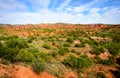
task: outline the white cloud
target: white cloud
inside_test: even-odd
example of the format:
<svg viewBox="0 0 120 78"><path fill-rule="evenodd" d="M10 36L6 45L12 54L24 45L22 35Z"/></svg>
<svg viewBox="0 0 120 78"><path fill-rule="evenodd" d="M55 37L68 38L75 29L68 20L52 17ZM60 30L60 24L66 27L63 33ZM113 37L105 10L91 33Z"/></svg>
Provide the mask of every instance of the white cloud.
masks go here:
<svg viewBox="0 0 120 78"><path fill-rule="evenodd" d="M22 12L24 13L19 12L7 14L6 15L1 17L3 19L1 20L0 21L10 23L19 23L17 24L22 23L24 24L29 23L55 23L59 22L70 23L120 23L120 21L117 19L120 19L118 16L117 18L116 15L117 13L119 17L120 16L120 8L111 8L111 10L106 10L105 13L101 14L97 12L100 10L102 10L102 7L101 9L99 8L95 8L88 10L91 12L87 15L82 14L84 13L71 14L66 12L58 13L60 12L54 12L50 10L42 10L38 12L34 13L30 12Z"/></svg>
<svg viewBox="0 0 120 78"><path fill-rule="evenodd" d="M101 9L97 8L93 8L88 11L93 14L98 13L98 11Z"/></svg>
<svg viewBox="0 0 120 78"><path fill-rule="evenodd" d="M71 1L72 0L65 0L57 9L58 11L62 11L64 7L65 8Z"/></svg>
<svg viewBox="0 0 120 78"><path fill-rule="evenodd" d="M19 11L23 10L21 11L26 11L28 8L25 4L21 3L17 0L1 0L0 3L0 14L3 13L3 14L6 13L12 12L16 10L21 10Z"/></svg>
<svg viewBox="0 0 120 78"><path fill-rule="evenodd" d="M97 3L96 1L93 1L84 5L81 5L77 7L75 7L73 11L76 13L83 12L84 11L88 11L91 7L93 5Z"/></svg>
<svg viewBox="0 0 120 78"><path fill-rule="evenodd" d="M69 7L65 9L67 10L65 11L69 12L73 10L73 9Z"/></svg>
<svg viewBox="0 0 120 78"><path fill-rule="evenodd" d="M48 7L50 3L50 0L28 0L32 5L32 7L36 8L37 11L33 12L31 12L25 10L29 8L23 3L18 2L18 0L1 0L0 2L0 19L0 23L7 23L18 24L35 23L55 23L59 22L70 23L102 23L120 23L120 7L112 7L114 6L108 7L99 8L95 7L91 7L97 2L101 0L99 0L93 1L88 4L83 5L75 7L69 6L68 6L71 1L72 0L65 0L65 1L62 5L57 8L58 10L57 12L50 10ZM3 10L12 11L10 12L3 12L5 14L1 14L2 13L1 11L5 11ZM17 9L22 10L26 9L24 10L26 11L13 11ZM89 14L85 14L82 12L87 11L88 13ZM67 11L63 11L64 8ZM42 7L43 9L40 8Z"/></svg>
<svg viewBox="0 0 120 78"><path fill-rule="evenodd" d="M31 9L32 9L36 11L42 9L47 9L49 4L50 4L50 0L25 0L30 3Z"/></svg>

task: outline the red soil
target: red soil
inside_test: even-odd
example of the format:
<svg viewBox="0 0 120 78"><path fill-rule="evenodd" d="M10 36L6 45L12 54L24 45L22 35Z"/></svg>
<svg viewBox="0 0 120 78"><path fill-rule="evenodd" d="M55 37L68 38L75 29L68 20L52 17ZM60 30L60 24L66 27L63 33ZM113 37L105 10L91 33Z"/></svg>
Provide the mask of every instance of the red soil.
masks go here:
<svg viewBox="0 0 120 78"><path fill-rule="evenodd" d="M55 78L57 77L53 76L46 72L43 72L39 74L37 74L29 67L27 67L19 65L13 65L15 66L10 65L6 66L7 65L0 65L0 76L2 76L6 74L7 75L10 77L15 78Z"/></svg>

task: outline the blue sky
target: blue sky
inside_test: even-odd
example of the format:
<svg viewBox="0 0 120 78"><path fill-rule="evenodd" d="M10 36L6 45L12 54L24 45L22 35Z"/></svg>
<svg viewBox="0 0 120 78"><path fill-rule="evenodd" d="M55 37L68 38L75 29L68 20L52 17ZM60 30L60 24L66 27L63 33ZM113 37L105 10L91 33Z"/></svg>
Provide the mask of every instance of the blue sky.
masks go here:
<svg viewBox="0 0 120 78"><path fill-rule="evenodd" d="M114 24L120 24L120 0L0 0L0 23L18 24L30 24L47 23L61 23L59 22L66 23L77 23L84 24L97 23Z"/></svg>

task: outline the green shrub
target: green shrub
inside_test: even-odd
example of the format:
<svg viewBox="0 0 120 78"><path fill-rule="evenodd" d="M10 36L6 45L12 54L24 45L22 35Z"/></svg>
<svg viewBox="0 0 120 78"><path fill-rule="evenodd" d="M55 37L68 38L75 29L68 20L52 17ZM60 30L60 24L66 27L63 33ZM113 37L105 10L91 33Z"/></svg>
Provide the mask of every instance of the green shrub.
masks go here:
<svg viewBox="0 0 120 78"><path fill-rule="evenodd" d="M68 37L66 41L66 42L73 43L73 39L70 37Z"/></svg>
<svg viewBox="0 0 120 78"><path fill-rule="evenodd" d="M37 48L33 46L32 46L28 48L27 51L32 53L39 52L38 48Z"/></svg>
<svg viewBox="0 0 120 78"><path fill-rule="evenodd" d="M74 48L75 47L80 47L78 48L85 47L85 44L75 44Z"/></svg>
<svg viewBox="0 0 120 78"><path fill-rule="evenodd" d="M74 53L77 51L74 49L72 49L71 52Z"/></svg>
<svg viewBox="0 0 120 78"><path fill-rule="evenodd" d="M115 78L119 78L120 76L120 69L113 71L111 71L112 73L115 77Z"/></svg>
<svg viewBox="0 0 120 78"><path fill-rule="evenodd" d="M34 58L31 65L32 65L33 70L38 74L41 72L43 72L45 69L45 63L43 59L41 58Z"/></svg>
<svg viewBox="0 0 120 78"><path fill-rule="evenodd" d="M8 61L13 62L15 61L15 58L19 51L19 49L17 48L13 48L15 49L11 48L5 47L0 44L0 57Z"/></svg>
<svg viewBox="0 0 120 78"><path fill-rule="evenodd" d="M64 74L66 71L64 66L61 62L57 61L53 62L51 62L46 64L46 68L45 71L57 77L57 78L61 78L62 75L62 78L63 78Z"/></svg>
<svg viewBox="0 0 120 78"><path fill-rule="evenodd" d="M112 31L112 36L111 34L112 38L112 41L118 43L120 42L120 31Z"/></svg>
<svg viewBox="0 0 120 78"><path fill-rule="evenodd" d="M36 38L33 36L28 36L27 42L29 43L33 43L31 42Z"/></svg>
<svg viewBox="0 0 120 78"><path fill-rule="evenodd" d="M34 53L34 57L38 58L38 57L43 59L44 60L46 61L44 62L50 62L52 58L52 56L44 52L36 52L38 53Z"/></svg>
<svg viewBox="0 0 120 78"><path fill-rule="evenodd" d="M112 55L114 55L114 56L119 54L120 52L120 43L110 43L112 44L108 44L105 46Z"/></svg>
<svg viewBox="0 0 120 78"><path fill-rule="evenodd" d="M109 59L107 60L103 60L98 57L95 59L97 59L97 63L105 65L114 65L114 61L113 57L109 57Z"/></svg>
<svg viewBox="0 0 120 78"><path fill-rule="evenodd" d="M8 39L6 43L7 47L12 48L19 48L19 49L23 48L27 48L28 46L27 42L23 39L9 39L9 41Z"/></svg>
<svg viewBox="0 0 120 78"><path fill-rule="evenodd" d="M51 56L56 57L58 55L58 51L55 49L54 49L50 52Z"/></svg>
<svg viewBox="0 0 120 78"><path fill-rule="evenodd" d="M60 48L59 53L60 55L64 55L65 53L69 52L69 49L67 48Z"/></svg>
<svg viewBox="0 0 120 78"><path fill-rule="evenodd" d="M55 41L52 41L52 45L56 45Z"/></svg>
<svg viewBox="0 0 120 78"><path fill-rule="evenodd" d="M0 40L5 40L5 37L4 36L0 36Z"/></svg>
<svg viewBox="0 0 120 78"><path fill-rule="evenodd" d="M97 74L97 78L107 78L102 72L98 72Z"/></svg>
<svg viewBox="0 0 120 78"><path fill-rule="evenodd" d="M98 73L93 71L89 73L87 78L106 78L106 77L102 72L98 72Z"/></svg>
<svg viewBox="0 0 120 78"><path fill-rule="evenodd" d="M46 28L42 30L44 30L44 32L50 32L48 33L55 31L55 29Z"/></svg>
<svg viewBox="0 0 120 78"><path fill-rule="evenodd" d="M18 53L16 57L17 62L18 61L27 62L32 62L32 61L34 57L34 55L30 52L24 51L22 51Z"/></svg>
<svg viewBox="0 0 120 78"><path fill-rule="evenodd" d="M63 46L66 47L70 47L70 43L64 43Z"/></svg>
<svg viewBox="0 0 120 78"><path fill-rule="evenodd" d="M50 49L50 46L47 44L43 44L42 47L46 49Z"/></svg>
<svg viewBox="0 0 120 78"><path fill-rule="evenodd" d="M16 39L20 38L16 35L12 36L6 37L6 40Z"/></svg>
<svg viewBox="0 0 120 78"><path fill-rule="evenodd" d="M93 60L89 58L85 55L82 55L78 57L76 57L72 55L68 57L69 58L64 59L63 63L67 66L77 69L80 68L86 68L92 65L93 64Z"/></svg>
<svg viewBox="0 0 120 78"><path fill-rule="evenodd" d="M92 51L90 52L97 55L98 55L104 52L104 51L103 47L100 47L94 46Z"/></svg>

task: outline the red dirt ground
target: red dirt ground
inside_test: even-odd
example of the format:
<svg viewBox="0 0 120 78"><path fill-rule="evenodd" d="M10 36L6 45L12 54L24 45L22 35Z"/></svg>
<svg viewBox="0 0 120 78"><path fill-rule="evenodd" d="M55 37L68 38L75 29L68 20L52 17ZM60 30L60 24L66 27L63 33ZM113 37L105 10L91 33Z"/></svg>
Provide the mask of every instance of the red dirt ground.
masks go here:
<svg viewBox="0 0 120 78"><path fill-rule="evenodd" d="M15 66L11 65L7 65L9 66L3 65L1 63L0 68L0 76L2 76L6 74L7 75L10 77L15 78L55 78L57 77L53 76L46 72L43 72L39 74L36 74L30 67L26 67L21 65L13 65Z"/></svg>

